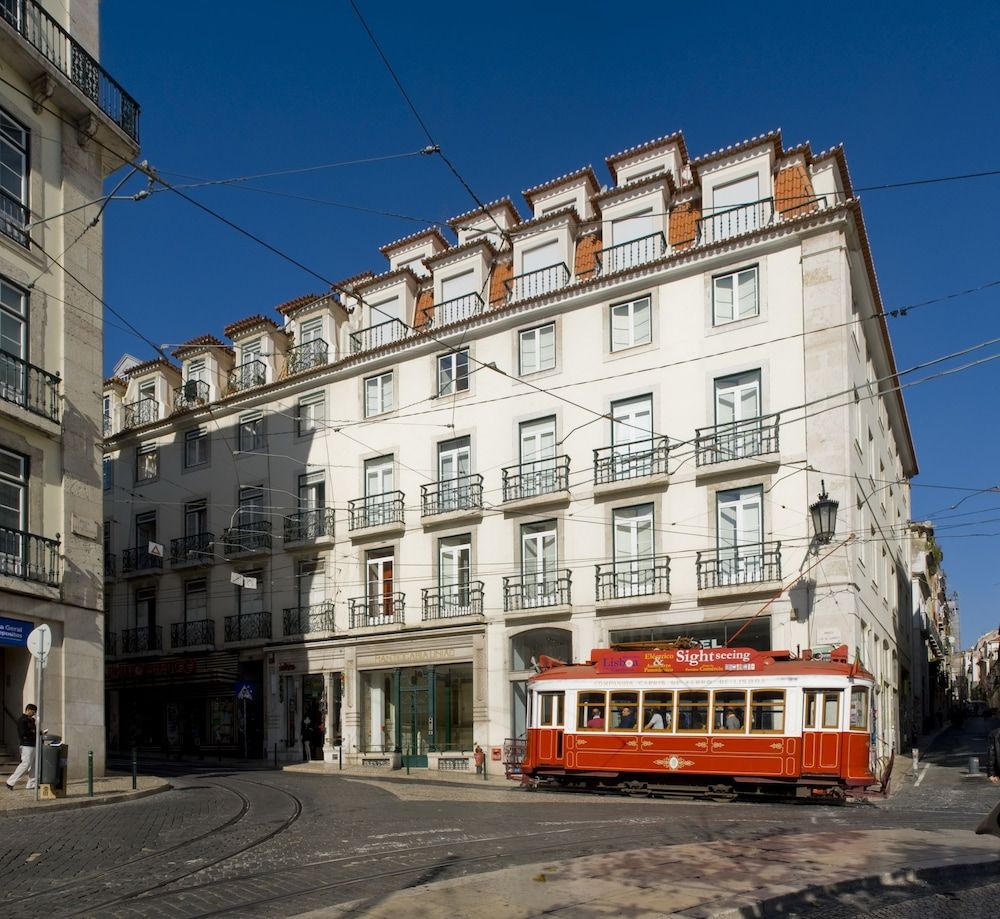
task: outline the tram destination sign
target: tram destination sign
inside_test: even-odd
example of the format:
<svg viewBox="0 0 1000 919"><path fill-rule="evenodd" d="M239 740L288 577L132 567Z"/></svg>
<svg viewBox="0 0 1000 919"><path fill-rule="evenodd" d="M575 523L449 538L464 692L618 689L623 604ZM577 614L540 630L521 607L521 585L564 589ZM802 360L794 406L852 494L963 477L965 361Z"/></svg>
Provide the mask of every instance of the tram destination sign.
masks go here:
<svg viewBox="0 0 1000 919"><path fill-rule="evenodd" d="M756 672L774 662L774 652L766 652L745 648L691 648L647 651L616 651L605 649L594 649L591 656L597 673L618 675L651 673Z"/></svg>

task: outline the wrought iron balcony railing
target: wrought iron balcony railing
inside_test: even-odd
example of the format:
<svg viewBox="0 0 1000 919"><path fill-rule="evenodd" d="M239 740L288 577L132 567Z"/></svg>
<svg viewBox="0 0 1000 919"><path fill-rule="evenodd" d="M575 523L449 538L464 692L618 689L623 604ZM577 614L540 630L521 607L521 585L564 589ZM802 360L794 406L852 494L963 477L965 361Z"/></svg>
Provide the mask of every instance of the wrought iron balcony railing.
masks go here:
<svg viewBox="0 0 1000 919"><path fill-rule="evenodd" d="M210 394L209 383L199 380L188 380L180 387L174 388L174 411L182 411L187 410L208 404Z"/></svg>
<svg viewBox="0 0 1000 919"><path fill-rule="evenodd" d="M483 478L481 474L473 474L441 481L421 486L421 512L423 517L468 510L483 509Z"/></svg>
<svg viewBox="0 0 1000 919"><path fill-rule="evenodd" d="M103 416L103 424L102 426L103 436L108 437L113 433L113 422L111 414L105 413Z"/></svg>
<svg viewBox="0 0 1000 919"><path fill-rule="evenodd" d="M713 213L697 220L697 244L714 242L732 237L770 225L775 219L774 203L772 198L766 198Z"/></svg>
<svg viewBox="0 0 1000 919"><path fill-rule="evenodd" d="M302 635L315 632L334 632L334 604L330 600L319 604L283 609L283 634L287 637Z"/></svg>
<svg viewBox="0 0 1000 919"><path fill-rule="evenodd" d="M109 657L113 657L117 656L118 637L116 632L106 630L104 634L104 645L105 655Z"/></svg>
<svg viewBox="0 0 1000 919"><path fill-rule="evenodd" d="M134 572L145 571L161 570L163 566L163 558L159 555L153 555L149 551L147 546L125 549L122 553L122 573L125 574Z"/></svg>
<svg viewBox="0 0 1000 919"><path fill-rule="evenodd" d="M646 236L607 247L595 255L597 266L597 274L607 274L653 261L665 255L667 251L667 243L663 232L657 232Z"/></svg>
<svg viewBox="0 0 1000 919"><path fill-rule="evenodd" d="M130 629L124 629L121 634L122 654L162 651L162 626L153 627L142 627Z"/></svg>
<svg viewBox="0 0 1000 919"><path fill-rule="evenodd" d="M52 586L59 586L61 580L60 559L60 542L24 531L4 527L0 527L0 574Z"/></svg>
<svg viewBox="0 0 1000 919"><path fill-rule="evenodd" d="M621 600L646 596L668 594L670 589L670 560L668 556L652 556L648 557L615 561L610 563L596 565L596 597L598 601Z"/></svg>
<svg viewBox="0 0 1000 919"><path fill-rule="evenodd" d="M0 396L3 400L19 406L35 414L57 421L60 414L59 391L60 377L44 370L4 351L0 351Z"/></svg>
<svg viewBox="0 0 1000 919"><path fill-rule="evenodd" d="M571 272L565 263L556 264L515 276L505 281L509 298L515 301L537 296L562 288L570 282Z"/></svg>
<svg viewBox="0 0 1000 919"><path fill-rule="evenodd" d="M0 5L0 16L67 78L133 141L139 141L139 107L135 100L104 70L96 60L51 17L36 0L1 0Z"/></svg>
<svg viewBox="0 0 1000 919"><path fill-rule="evenodd" d="M151 398L143 398L134 402L123 404L123 428L128 429L159 420L159 402Z"/></svg>
<svg viewBox="0 0 1000 919"><path fill-rule="evenodd" d="M483 615L483 593L484 585L482 581L473 581L466 584L450 585L437 588L422 588L422 621L429 621Z"/></svg>
<svg viewBox="0 0 1000 919"><path fill-rule="evenodd" d="M502 468L502 500L506 502L522 500L565 491L569 489L569 457L565 455Z"/></svg>
<svg viewBox="0 0 1000 919"><path fill-rule="evenodd" d="M115 555L111 553L105 553L104 558L104 575L105 579L113 579L117 573L117 559Z"/></svg>
<svg viewBox="0 0 1000 919"><path fill-rule="evenodd" d="M224 624L224 641L229 642L251 640L271 639L271 613L266 611L258 611L233 615L225 617Z"/></svg>
<svg viewBox="0 0 1000 919"><path fill-rule="evenodd" d="M696 553L697 586L699 590L755 584L781 580L781 569L780 542L720 548Z"/></svg>
<svg viewBox="0 0 1000 919"><path fill-rule="evenodd" d="M400 491L391 491L348 501L349 527L351 531L395 523L404 524L404 494Z"/></svg>
<svg viewBox="0 0 1000 919"><path fill-rule="evenodd" d="M665 475L668 470L668 457L669 447L667 437L663 436L635 442L594 449L594 480L596 485L605 485L655 475Z"/></svg>
<svg viewBox="0 0 1000 919"><path fill-rule="evenodd" d="M358 353L389 345L403 340L410 335L410 328L399 319L391 319L386 321L364 328L350 334L351 349L352 353Z"/></svg>
<svg viewBox="0 0 1000 919"><path fill-rule="evenodd" d="M215 623L213 619L202 619L191 621L171 624L171 648L181 648L215 644Z"/></svg>
<svg viewBox="0 0 1000 919"><path fill-rule="evenodd" d="M361 628L395 624L400 625L404 624L405 602L405 594L401 592L383 593L372 596L349 598L350 628Z"/></svg>
<svg viewBox="0 0 1000 919"><path fill-rule="evenodd" d="M503 577L504 608L505 612L530 610L538 608L567 605L571 603L571 570L561 570L514 577Z"/></svg>
<svg viewBox="0 0 1000 919"><path fill-rule="evenodd" d="M700 467L738 459L754 457L776 452L779 448L778 413L724 424L697 429L695 442L696 466Z"/></svg>
<svg viewBox="0 0 1000 919"><path fill-rule="evenodd" d="M295 542L311 540L323 537L334 536L334 508L319 507L299 512L286 517L284 523L284 542Z"/></svg>
<svg viewBox="0 0 1000 919"><path fill-rule="evenodd" d="M233 554L265 551L270 549L272 543L271 522L266 520L246 520L224 531L223 540L227 554Z"/></svg>
<svg viewBox="0 0 1000 919"><path fill-rule="evenodd" d="M315 339L310 341L302 343L291 348L288 353L288 372L292 374L302 372L311 368L328 364L328 343L321 339Z"/></svg>
<svg viewBox="0 0 1000 919"><path fill-rule="evenodd" d="M214 561L214 534L205 532L172 539L170 547L170 559L172 564L176 564L188 562L199 562L205 564Z"/></svg>
<svg viewBox="0 0 1000 919"><path fill-rule="evenodd" d="M432 307L427 316L427 323L428 327L442 326L467 319L482 312L484 307L483 299L477 292L472 293L437 304Z"/></svg>
<svg viewBox="0 0 1000 919"><path fill-rule="evenodd" d="M28 208L17 199L0 188L0 232L12 239L19 244L25 247L29 246L29 235L27 229L29 214ZM4 3L0 3L1 10Z"/></svg>
<svg viewBox="0 0 1000 919"><path fill-rule="evenodd" d="M234 392L240 392L266 384L266 366L263 361L254 359L243 363L231 370L229 381L229 389Z"/></svg>

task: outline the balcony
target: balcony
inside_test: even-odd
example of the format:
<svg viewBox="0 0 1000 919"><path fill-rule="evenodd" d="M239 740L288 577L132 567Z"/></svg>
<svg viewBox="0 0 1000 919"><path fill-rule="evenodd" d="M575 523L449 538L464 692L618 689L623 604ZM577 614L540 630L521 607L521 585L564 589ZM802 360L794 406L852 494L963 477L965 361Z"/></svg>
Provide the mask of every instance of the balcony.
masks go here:
<svg viewBox="0 0 1000 919"><path fill-rule="evenodd" d="M727 596L780 586L782 576L781 569L780 542L721 548L697 553L696 558L697 586L700 594Z"/></svg>
<svg viewBox="0 0 1000 919"><path fill-rule="evenodd" d="M172 539L170 546L170 559L172 566L188 564L192 566L213 564L215 559L214 548L215 534L205 532Z"/></svg>
<svg viewBox="0 0 1000 919"><path fill-rule="evenodd" d="M543 295L566 286L570 282L571 274L569 269L565 263L558 263L540 269L515 276L505 281L509 299L515 301Z"/></svg>
<svg viewBox="0 0 1000 919"><path fill-rule="evenodd" d="M231 392L241 392L266 384L266 366L263 361L254 359L243 363L231 370L229 381L229 388Z"/></svg>
<svg viewBox="0 0 1000 919"><path fill-rule="evenodd" d="M624 490L635 487L645 487L651 484L667 482L669 440L664 436L594 450L594 488L596 493Z"/></svg>
<svg viewBox="0 0 1000 919"><path fill-rule="evenodd" d="M163 559L161 555L154 555L149 552L148 546L125 549L122 553L122 574L126 575L146 573L161 573L163 565Z"/></svg>
<svg viewBox="0 0 1000 919"><path fill-rule="evenodd" d="M426 588L422 590L422 620L426 622L468 617L480 617L483 613L483 593L484 585L482 581L473 581L466 585L455 585L438 588Z"/></svg>
<svg viewBox="0 0 1000 919"><path fill-rule="evenodd" d="M288 353L287 364L289 374L296 374L318 366L328 364L328 343L320 338L299 344L291 348Z"/></svg>
<svg viewBox="0 0 1000 919"><path fill-rule="evenodd" d="M467 516L470 512L481 513L483 504L483 478L481 474L473 474L445 480L421 486L421 516L426 517L448 515L448 519L458 516Z"/></svg>
<svg viewBox="0 0 1000 919"><path fill-rule="evenodd" d="M175 388L173 392L175 412L185 411L208 404L210 392L208 383L200 380L188 380L180 387Z"/></svg>
<svg viewBox="0 0 1000 919"><path fill-rule="evenodd" d="M472 292L461 297L455 298L433 306L427 314L427 327L432 328L466 320L481 313L485 307L481 296L477 292Z"/></svg>
<svg viewBox="0 0 1000 919"><path fill-rule="evenodd" d="M106 657L116 657L117 655L118 637L116 632L106 630L104 634L104 649Z"/></svg>
<svg viewBox="0 0 1000 919"><path fill-rule="evenodd" d="M123 405L123 428L128 429L159 420L159 402L151 398L142 398L137 401Z"/></svg>
<svg viewBox="0 0 1000 919"><path fill-rule="evenodd" d="M224 641L229 642L260 640L271 640L271 613L266 611L259 611L227 616L224 621Z"/></svg>
<svg viewBox="0 0 1000 919"><path fill-rule="evenodd" d="M213 619L203 619L186 622L171 624L171 647L175 649L205 646L211 646L215 644L215 623Z"/></svg>
<svg viewBox="0 0 1000 919"><path fill-rule="evenodd" d="M60 377L40 368L4 351L0 351L0 398L35 414L58 423L60 415L59 391Z"/></svg>
<svg viewBox="0 0 1000 919"><path fill-rule="evenodd" d="M778 425L780 415L772 414L725 424L697 429L695 443L696 467L702 467L721 464L731 464L738 461L776 454L779 449Z"/></svg>
<svg viewBox="0 0 1000 919"><path fill-rule="evenodd" d="M349 598L350 628L355 629L394 625L401 626L405 621L405 595L401 592L385 593L370 597Z"/></svg>
<svg viewBox="0 0 1000 919"><path fill-rule="evenodd" d="M105 553L104 558L104 578L107 580L111 580L115 578L117 574L117 557L111 553Z"/></svg>
<svg viewBox="0 0 1000 919"><path fill-rule="evenodd" d="M29 247L29 236L26 228L29 220L29 209L17 199L0 188L0 232L24 247ZM0 3L0 12L3 8L3 3Z"/></svg>
<svg viewBox="0 0 1000 919"><path fill-rule="evenodd" d="M405 529L404 494L400 491L393 491L348 501L349 521L349 528L353 535L357 531L366 531L364 535L378 535L392 531Z"/></svg>
<svg viewBox="0 0 1000 919"><path fill-rule="evenodd" d="M515 577L503 577L504 612L526 612L540 609L548 610L554 607L570 606L571 601L571 570L562 570Z"/></svg>
<svg viewBox="0 0 1000 919"><path fill-rule="evenodd" d="M364 328L350 334L351 349L352 353L359 353L390 345L403 340L409 336L411 331L409 327L399 319L390 319L390 320Z"/></svg>
<svg viewBox="0 0 1000 919"><path fill-rule="evenodd" d="M320 539L334 537L334 508L319 507L299 512L286 517L284 523L284 544L303 542L313 542Z"/></svg>
<svg viewBox="0 0 1000 919"><path fill-rule="evenodd" d="M111 414L105 413L103 416L102 432L104 437L110 436L113 432L113 420Z"/></svg>
<svg viewBox="0 0 1000 919"><path fill-rule="evenodd" d="M158 626L152 627L143 627L123 630L121 634L122 654L135 654L162 651L162 628Z"/></svg>
<svg viewBox="0 0 1000 919"><path fill-rule="evenodd" d="M61 576L60 541L47 538L19 530L0 527L0 575L3 575L55 587L60 586Z"/></svg>
<svg viewBox="0 0 1000 919"><path fill-rule="evenodd" d="M227 555L244 554L242 555L265 553L270 551L272 542L271 522L266 520L246 520L238 525L225 530L223 534L223 541Z"/></svg>
<svg viewBox="0 0 1000 919"><path fill-rule="evenodd" d="M502 500L505 505L505 510L512 509L506 505L527 506L549 503L555 500L568 497L569 483L569 457L565 455L502 468Z"/></svg>
<svg viewBox="0 0 1000 919"><path fill-rule="evenodd" d="M715 242L743 234L773 224L775 217L773 198L766 198L758 201L723 210L701 218L697 222L697 233L696 244L703 244Z"/></svg>
<svg viewBox="0 0 1000 919"><path fill-rule="evenodd" d="M670 587L670 559L666 556L651 556L649 557L621 560L595 566L595 595L597 603L606 607L637 606L646 603L660 603L669 599Z"/></svg>
<svg viewBox="0 0 1000 919"><path fill-rule="evenodd" d="M293 637L313 633L334 631L334 604L329 601L308 606L283 609L283 633L285 637Z"/></svg>
<svg viewBox="0 0 1000 919"><path fill-rule="evenodd" d="M653 261L664 256L667 251L667 241L662 231L653 234L607 247L595 255L598 275L605 275Z"/></svg>
<svg viewBox="0 0 1000 919"><path fill-rule="evenodd" d="M34 0L1 0L0 5L0 16L85 96L92 102L131 139L138 143L139 106L109 74Z"/></svg>

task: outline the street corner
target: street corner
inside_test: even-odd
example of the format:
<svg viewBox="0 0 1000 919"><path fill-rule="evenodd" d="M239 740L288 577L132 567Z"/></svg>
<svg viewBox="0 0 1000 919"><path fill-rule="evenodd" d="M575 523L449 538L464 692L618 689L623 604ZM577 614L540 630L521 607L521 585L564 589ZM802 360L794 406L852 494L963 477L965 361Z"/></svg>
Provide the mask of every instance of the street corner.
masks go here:
<svg viewBox="0 0 1000 919"><path fill-rule="evenodd" d="M69 782L65 793L46 800L36 800L34 790L21 786L0 797L0 816L25 816L34 813L46 813L119 803L140 799L170 791L174 786L166 780L155 776L139 776L133 789L131 777L111 776L94 780L92 796L85 780Z"/></svg>

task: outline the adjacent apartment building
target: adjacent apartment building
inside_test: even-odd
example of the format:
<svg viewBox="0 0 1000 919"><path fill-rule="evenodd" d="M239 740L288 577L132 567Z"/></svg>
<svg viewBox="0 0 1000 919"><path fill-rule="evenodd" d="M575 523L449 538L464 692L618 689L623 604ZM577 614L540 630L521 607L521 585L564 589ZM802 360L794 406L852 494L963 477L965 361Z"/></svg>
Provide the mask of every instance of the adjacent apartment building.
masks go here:
<svg viewBox="0 0 1000 919"><path fill-rule="evenodd" d="M25 643L29 632L41 623L51 626L52 648L45 673L43 724L70 744L70 772L85 771L87 750L93 750L97 769L104 768L104 693L100 398L102 342L102 229L90 225L100 206L103 179L138 154L138 105L98 63L98 0L18 0L0 5L0 300L0 746L17 749L16 717L35 696L35 670Z"/></svg>
<svg viewBox="0 0 1000 919"><path fill-rule="evenodd" d="M777 131L692 159L680 132L608 156L604 176L585 166L523 191L524 209L507 198L382 247L383 267L186 341L172 356L144 362L105 382L105 572L108 593L107 674L110 743L300 757L303 724L316 754L375 764L465 768L474 743L493 748L524 729L524 686L539 655L585 660L593 646L677 640L819 652L844 644L878 676L876 732L884 750L896 743L910 677L909 480L918 471L865 229L842 149L785 148ZM833 532L815 533L809 510L823 492L840 505Z"/></svg>

